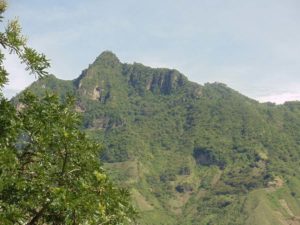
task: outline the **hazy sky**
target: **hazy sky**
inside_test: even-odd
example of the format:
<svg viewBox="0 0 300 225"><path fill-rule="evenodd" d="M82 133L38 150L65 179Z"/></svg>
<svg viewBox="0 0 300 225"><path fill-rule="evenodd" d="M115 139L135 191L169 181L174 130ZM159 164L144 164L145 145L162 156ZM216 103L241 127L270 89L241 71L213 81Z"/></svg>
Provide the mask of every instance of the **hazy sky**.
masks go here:
<svg viewBox="0 0 300 225"><path fill-rule="evenodd" d="M6 14L8 18L18 17L23 28L23 33L28 36L30 45L47 55L51 60L52 67L50 71L62 79L75 79L103 50L112 50L122 62L139 62L149 66L175 68L182 72L191 80L201 84L217 81L222 82L248 96L261 101L274 101L280 103L286 100L300 99L300 0L153 0L149 1L141 0L68 0L9 0L9 8ZM7 96L20 90L33 81L33 77L25 76L23 70L14 57L8 57L7 64L11 71L10 83L5 90Z"/></svg>

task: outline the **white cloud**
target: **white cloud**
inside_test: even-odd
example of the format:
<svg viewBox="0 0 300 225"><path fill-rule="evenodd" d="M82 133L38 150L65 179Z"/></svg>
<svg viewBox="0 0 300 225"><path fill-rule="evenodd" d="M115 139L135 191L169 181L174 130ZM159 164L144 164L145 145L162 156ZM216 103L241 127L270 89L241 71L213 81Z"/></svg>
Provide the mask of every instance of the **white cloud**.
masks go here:
<svg viewBox="0 0 300 225"><path fill-rule="evenodd" d="M298 92L286 92L282 93L274 94L258 97L256 99L260 102L272 102L278 104L283 104L284 102L291 101L300 101L300 91Z"/></svg>

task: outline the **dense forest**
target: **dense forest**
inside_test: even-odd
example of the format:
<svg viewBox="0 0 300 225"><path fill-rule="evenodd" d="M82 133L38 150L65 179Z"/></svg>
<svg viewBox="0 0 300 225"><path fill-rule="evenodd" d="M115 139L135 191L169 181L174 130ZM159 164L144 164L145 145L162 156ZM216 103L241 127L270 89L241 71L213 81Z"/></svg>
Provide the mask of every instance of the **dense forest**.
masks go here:
<svg viewBox="0 0 300 225"><path fill-rule="evenodd" d="M138 63L124 64L110 51L102 53L77 79L69 81L61 80L52 75L40 79L25 90L42 97L45 92L57 94L64 101L69 94L75 96L75 110L83 117L83 124L81 128L90 138L102 142L104 147L100 157L104 163L104 167L116 183L130 190L134 204L140 213L138 224L182 224L186 225L193 224L263 224L300 224L300 179L299 175L300 155L300 102L288 102L282 105L276 105L272 103L259 103L235 91L221 83L209 83L202 85L191 82L179 71L162 68L154 69ZM21 95L12 100L17 106Z"/></svg>
<svg viewBox="0 0 300 225"><path fill-rule="evenodd" d="M4 25L0 31L0 225L78 225L82 224L95 225L238 225L300 225L300 102L287 102L281 105L270 103L260 103L241 94L222 83L207 83L202 85L189 81L186 76L174 69L152 68L139 63L123 64L113 52L105 51L74 80L61 80L47 72L50 62L47 57L29 46L17 18L4 22L4 14L7 8L7 1L0 0L0 23ZM4 98L4 87L10 81L5 58L12 54L24 68L39 79L12 99Z"/></svg>

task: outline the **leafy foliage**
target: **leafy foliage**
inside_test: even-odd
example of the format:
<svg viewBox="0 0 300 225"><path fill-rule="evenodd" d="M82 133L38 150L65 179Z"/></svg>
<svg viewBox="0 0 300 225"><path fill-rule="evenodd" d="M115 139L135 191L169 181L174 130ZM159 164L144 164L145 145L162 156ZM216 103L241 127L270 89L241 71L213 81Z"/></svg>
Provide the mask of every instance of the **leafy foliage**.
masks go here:
<svg viewBox="0 0 300 225"><path fill-rule="evenodd" d="M19 58L21 63L24 63L26 66L26 70L33 74L35 74L40 77L47 75L46 68L50 66L49 62L46 58L44 54L40 54L35 50L27 46L26 39L21 33L21 27L16 19L9 22L8 23L4 31L0 33L0 44L3 48L0 52L0 88L2 88L4 84L8 82L8 73L4 67L3 62L5 58L3 51L4 48L11 54L16 54ZM0 0L0 23L4 19L3 14L7 7L7 2L4 0Z"/></svg>
<svg viewBox="0 0 300 225"><path fill-rule="evenodd" d="M74 110L74 99L67 95L67 91L63 93L64 101L55 95L42 92L37 93L41 97L37 97L29 92L24 92L22 96L17 98L17 107L3 97L1 88L8 80L8 73L3 65L5 55L1 51L0 56L0 197L0 223L9 225L20 224L32 225L51 224L113 224L131 224L136 212L130 204L130 196L127 190L118 188L110 182L99 161L100 146L86 137L85 133L80 130L81 118ZM43 77L48 74L45 69L49 66L49 62L45 57L26 45L26 40L21 34L21 28L17 20L10 21L5 30L0 33L0 43L3 49L7 49L10 54L16 54L29 71L42 79L51 80L51 76ZM0 0L0 17L5 12L6 2ZM71 87L67 83L65 87Z"/></svg>
<svg viewBox="0 0 300 225"><path fill-rule="evenodd" d="M26 93L21 101L22 109L16 113L16 120L17 128L15 138L8 143L15 146L2 145L1 170L1 209L0 219L8 224L22 223L31 224L97 224L101 223L120 224L129 219L128 215L135 213L128 200L129 194L126 190L118 189L111 184L100 166L98 157L99 146L86 138L85 134L79 131L80 119L73 109L73 101L69 97L64 104L59 103L59 99L54 95L46 95L43 99L39 99L32 94ZM10 164L5 162L9 152Z"/></svg>

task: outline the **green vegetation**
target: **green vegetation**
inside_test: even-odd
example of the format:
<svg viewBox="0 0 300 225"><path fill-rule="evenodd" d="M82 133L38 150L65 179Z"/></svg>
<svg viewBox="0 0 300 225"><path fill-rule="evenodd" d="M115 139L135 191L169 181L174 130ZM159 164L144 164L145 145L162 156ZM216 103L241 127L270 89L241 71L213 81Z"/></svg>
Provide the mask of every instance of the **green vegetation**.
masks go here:
<svg viewBox="0 0 300 225"><path fill-rule="evenodd" d="M16 54L29 71L41 77L41 82L46 82L52 90L58 89L63 101L55 95L46 93L42 90L34 89L39 97L27 92L15 99L16 107L2 96L2 88L8 80L8 74L3 65L4 55L1 48L0 59L0 224L7 225L23 224L29 225L56 224L68 224L72 225L83 224L109 224L116 225L133 223L132 219L135 215L135 211L130 204L129 193L126 189L119 189L109 181L108 177L101 166L99 158L100 146L85 135L80 129L81 122L80 117L74 110L74 99L68 96L67 92L72 90L73 82L56 82L55 78L50 76L44 77L48 73L44 70L50 65L45 56L28 47L24 38L21 34L21 29L17 21L11 21L4 32L0 32L0 43L3 49L7 49L10 54ZM1 19L6 7L6 1L0 1L0 13Z"/></svg>
<svg viewBox="0 0 300 225"><path fill-rule="evenodd" d="M16 112L14 120L9 120L16 125L9 133L11 140L7 143L2 138L1 145L1 193L0 197L1 203L0 219L7 224L25 223L30 224L97 224L101 223L118 224L131 221L128 216L135 213L128 200L129 193L125 190L115 188L109 180L100 165L98 156L99 146L87 138L79 129L80 120L74 111L72 100L68 98L65 103L59 103L59 99L53 95L48 95L40 99L26 92L20 102L23 108Z"/></svg>
<svg viewBox="0 0 300 225"><path fill-rule="evenodd" d="M138 224L157 225L189 225L193 224L202 225L216 224L223 225L263 225L300 224L300 102L288 102L283 105L261 104L248 98L220 83L200 85L191 82L178 71L163 68L155 69L137 63L124 65L112 52L104 52L74 81L62 81L44 71L50 65L45 56L28 47L17 21L12 21L0 35L0 45L11 54L16 54L31 73L36 74L40 79L10 102L0 94L0 223L9 224L130 224L135 212L129 202L129 190L132 196L133 202L140 212ZM0 53L0 89L7 81L8 74L3 65L4 55ZM0 15L6 10L6 3L0 0ZM124 189L117 188L109 181L109 176ZM99 140L103 144L102 152L98 144ZM99 157L105 162L102 166ZM80 117L84 120L81 126Z"/></svg>
<svg viewBox="0 0 300 225"><path fill-rule="evenodd" d="M138 64L122 64L112 52L103 52L75 81L61 81L52 77L49 83L44 80L38 81L28 88L38 93L42 89L50 90L55 82L55 91L64 98L66 91L56 87L65 86L76 96L76 110L81 113L84 119L83 129L89 137L103 142L105 150L100 157L106 162L104 166L114 180L124 187L130 188L136 205L140 211L139 224L178 224L182 225L197 224L259 224L285 224L292 221L298 221L300 205L299 199L300 181L299 173L300 147L300 103L292 102L277 106L271 103L261 104L244 96L220 83L200 85L191 82L183 75L176 70L162 69L155 69Z"/></svg>

